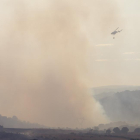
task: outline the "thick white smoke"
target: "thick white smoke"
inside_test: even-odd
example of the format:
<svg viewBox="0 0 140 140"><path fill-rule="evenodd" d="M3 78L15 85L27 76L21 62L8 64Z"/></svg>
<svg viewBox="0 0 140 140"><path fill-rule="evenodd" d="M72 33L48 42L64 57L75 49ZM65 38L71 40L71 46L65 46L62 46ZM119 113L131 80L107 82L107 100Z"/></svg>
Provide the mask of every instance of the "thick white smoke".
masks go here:
<svg viewBox="0 0 140 140"><path fill-rule="evenodd" d="M106 33L109 17L107 14L108 19L104 19L104 12L109 15L111 11L107 9L110 5L110 1L106 0L106 2L99 0L88 1L82 0L73 0L75 1L67 0L54 1L48 0L15 0L11 2L10 0L3 0L0 2L3 12L1 15L1 21L0 26L2 27L0 34L1 41L0 54L1 57L0 62L0 90L1 94L0 105L0 114L10 116L15 115L20 119L38 123L53 127L90 127L107 121L98 103L93 99L88 90L88 83L87 85L88 77L86 76L87 68L87 61L86 57L88 48L91 44L90 44L87 32L92 28L90 21L94 24L93 27L97 27ZM115 18L112 15L110 21L113 22Z"/></svg>

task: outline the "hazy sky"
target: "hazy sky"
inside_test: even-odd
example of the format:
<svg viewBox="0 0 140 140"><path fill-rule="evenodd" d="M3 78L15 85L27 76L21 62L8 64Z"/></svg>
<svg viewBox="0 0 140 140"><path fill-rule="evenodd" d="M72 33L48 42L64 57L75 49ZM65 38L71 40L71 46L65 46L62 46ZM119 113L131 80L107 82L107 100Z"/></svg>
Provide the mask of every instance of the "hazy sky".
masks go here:
<svg viewBox="0 0 140 140"><path fill-rule="evenodd" d="M116 6L118 7L118 17L119 23L115 24L112 24L115 26L111 26L109 32L107 33L109 34L104 37L100 37L100 36L94 40L94 38L92 39L96 42L93 46L90 51L90 61L91 61L90 65L92 66L91 71L94 81L94 86L113 85L140 85L140 73L139 75L140 67L140 41L139 37L140 29L140 1L138 0L118 0L114 1L114 0L111 3L116 2ZM122 32L117 34L115 39L113 40L111 34L110 36L111 31L112 31L116 29L118 27L123 30Z"/></svg>

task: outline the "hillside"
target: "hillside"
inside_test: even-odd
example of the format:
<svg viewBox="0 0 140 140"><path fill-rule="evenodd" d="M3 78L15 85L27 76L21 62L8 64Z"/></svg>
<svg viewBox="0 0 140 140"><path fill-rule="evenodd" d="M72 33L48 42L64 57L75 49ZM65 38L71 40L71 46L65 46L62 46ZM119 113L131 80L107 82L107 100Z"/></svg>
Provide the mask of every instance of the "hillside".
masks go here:
<svg viewBox="0 0 140 140"><path fill-rule="evenodd" d="M134 91L135 90L140 90L140 86L134 86L120 85L111 85L113 86L108 86L96 87L92 88L91 91L94 97L98 100L107 96L111 96L116 93L118 92L122 92L126 90Z"/></svg>
<svg viewBox="0 0 140 140"><path fill-rule="evenodd" d="M96 98L102 106L106 114L110 119L112 121L122 121L134 123L138 123L139 125L140 119L140 108L139 110L140 104L140 90L131 91L127 90L126 91L120 92L115 93L110 96L109 93L107 96L107 94L101 97L103 98Z"/></svg>
<svg viewBox="0 0 140 140"><path fill-rule="evenodd" d="M1 116L0 114L0 125L1 125L5 128L45 128L43 127L45 126L34 123L31 123L19 120L16 116L13 116L12 118L4 116Z"/></svg>

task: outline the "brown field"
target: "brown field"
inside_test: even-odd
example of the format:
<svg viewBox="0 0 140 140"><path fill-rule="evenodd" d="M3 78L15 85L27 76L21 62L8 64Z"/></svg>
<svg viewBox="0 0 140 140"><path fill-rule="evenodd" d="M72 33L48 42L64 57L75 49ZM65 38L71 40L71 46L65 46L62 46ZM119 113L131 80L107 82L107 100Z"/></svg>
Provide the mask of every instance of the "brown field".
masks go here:
<svg viewBox="0 0 140 140"><path fill-rule="evenodd" d="M38 139L51 140L126 140L126 138L116 137L105 136L97 135L78 135L64 134L58 134L56 135L45 135L41 136L41 135L36 137L36 139L37 139L40 140Z"/></svg>
<svg viewBox="0 0 140 140"><path fill-rule="evenodd" d="M14 129L10 128L12 129L5 129L4 131L7 133L17 134L21 134L28 137L27 138L27 139L32 140L140 140L140 134L129 133L125 135L119 135L113 134L109 135L103 134L97 134L89 133L85 131L75 130L70 130L54 129Z"/></svg>

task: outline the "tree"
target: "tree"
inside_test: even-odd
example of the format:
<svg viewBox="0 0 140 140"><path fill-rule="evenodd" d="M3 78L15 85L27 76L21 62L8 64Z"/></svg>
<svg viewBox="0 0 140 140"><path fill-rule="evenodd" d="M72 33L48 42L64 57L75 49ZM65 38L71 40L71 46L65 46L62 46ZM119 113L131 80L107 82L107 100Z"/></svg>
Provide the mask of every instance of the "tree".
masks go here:
<svg viewBox="0 0 140 140"><path fill-rule="evenodd" d="M111 134L111 130L109 128L107 131L106 129L106 134L110 135Z"/></svg>
<svg viewBox="0 0 140 140"><path fill-rule="evenodd" d="M121 133L120 129L117 127L116 127L113 129L114 133L119 134Z"/></svg>
<svg viewBox="0 0 140 140"><path fill-rule="evenodd" d="M3 131L3 127L4 126L0 125L0 131Z"/></svg>
<svg viewBox="0 0 140 140"><path fill-rule="evenodd" d="M124 127L121 129L121 133L126 134L128 133L129 129L127 127Z"/></svg>
<svg viewBox="0 0 140 140"><path fill-rule="evenodd" d="M16 121L19 119L15 116L13 116L12 119Z"/></svg>
<svg viewBox="0 0 140 140"><path fill-rule="evenodd" d="M134 133L140 133L140 128L136 128L134 131Z"/></svg>
<svg viewBox="0 0 140 140"><path fill-rule="evenodd" d="M99 130L99 127L95 126L94 129L95 130Z"/></svg>

